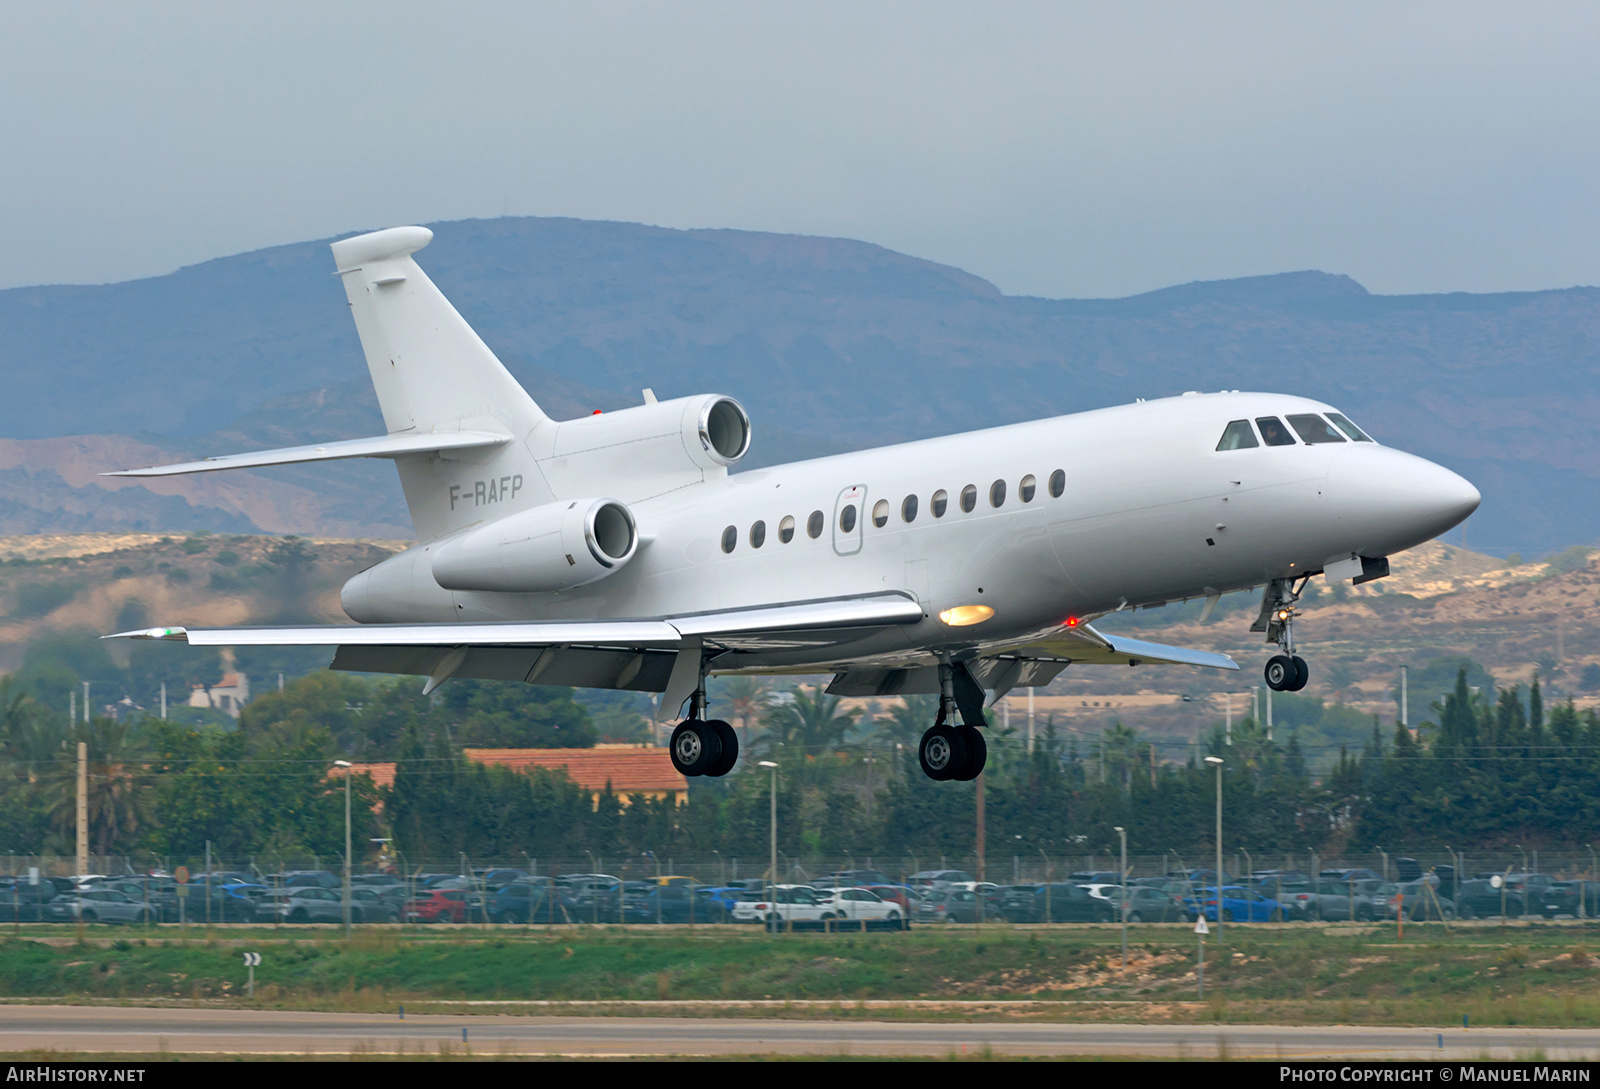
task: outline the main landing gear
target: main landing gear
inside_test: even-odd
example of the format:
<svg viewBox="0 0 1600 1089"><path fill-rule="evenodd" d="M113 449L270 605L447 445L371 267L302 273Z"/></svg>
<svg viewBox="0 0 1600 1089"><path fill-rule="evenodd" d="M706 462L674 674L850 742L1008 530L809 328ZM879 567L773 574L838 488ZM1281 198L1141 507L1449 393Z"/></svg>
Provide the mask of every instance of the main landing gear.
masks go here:
<svg viewBox="0 0 1600 1089"><path fill-rule="evenodd" d="M702 776L722 777L732 770L738 760L739 744L736 731L728 722L718 719L706 720L706 698L703 674L691 700L690 717L677 725L673 731L668 746L671 762L676 770L687 777Z"/></svg>
<svg viewBox="0 0 1600 1089"><path fill-rule="evenodd" d="M1276 643L1282 652L1271 657L1264 667L1264 682L1273 691L1299 691L1305 687L1309 678L1309 669L1306 661L1295 653L1293 622L1298 612L1294 606L1309 579L1302 579L1299 590L1294 589L1293 579L1273 579L1264 590L1261 612L1251 631L1266 631L1267 642Z"/></svg>
<svg viewBox="0 0 1600 1089"><path fill-rule="evenodd" d="M983 691L964 666L959 664L939 666L941 693L939 710L935 723L922 737L919 746L919 761L926 775L936 781L969 781L977 778L986 764L987 746L982 734L972 723L983 723ZM958 712L962 721L958 727L948 724L953 712Z"/></svg>

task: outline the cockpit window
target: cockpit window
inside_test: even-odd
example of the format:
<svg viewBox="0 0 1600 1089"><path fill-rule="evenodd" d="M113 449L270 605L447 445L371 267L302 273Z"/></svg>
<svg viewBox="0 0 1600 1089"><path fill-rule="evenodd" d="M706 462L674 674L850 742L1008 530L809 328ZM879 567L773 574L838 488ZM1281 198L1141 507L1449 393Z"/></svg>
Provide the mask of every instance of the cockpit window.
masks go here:
<svg viewBox="0 0 1600 1089"><path fill-rule="evenodd" d="M1353 441L1358 442L1370 442L1374 441L1346 417L1340 413L1330 412L1328 416L1335 426Z"/></svg>
<svg viewBox="0 0 1600 1089"><path fill-rule="evenodd" d="M1296 439L1279 419L1275 417L1256 418L1256 424L1265 443L1270 446L1279 446L1296 445Z"/></svg>
<svg viewBox="0 0 1600 1089"><path fill-rule="evenodd" d="M1235 420L1228 424L1221 439L1216 447L1217 451L1224 451L1258 447L1259 445L1254 432L1248 420Z"/></svg>
<svg viewBox="0 0 1600 1089"><path fill-rule="evenodd" d="M1343 443L1345 439L1320 416L1313 414L1294 414L1287 417L1289 422L1294 429L1307 444Z"/></svg>

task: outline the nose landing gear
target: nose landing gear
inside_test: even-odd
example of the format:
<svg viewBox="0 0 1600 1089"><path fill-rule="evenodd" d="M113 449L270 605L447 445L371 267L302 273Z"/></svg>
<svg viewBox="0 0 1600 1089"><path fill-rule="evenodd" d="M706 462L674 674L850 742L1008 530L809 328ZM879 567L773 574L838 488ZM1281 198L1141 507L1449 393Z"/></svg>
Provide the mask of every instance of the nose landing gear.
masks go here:
<svg viewBox="0 0 1600 1089"><path fill-rule="evenodd" d="M1293 622L1298 613L1294 606L1310 577L1301 580L1299 590L1295 589L1293 580L1285 578L1273 579L1264 590L1261 612L1251 631L1265 631L1268 642L1276 643L1283 652L1270 658L1264 669L1264 682L1273 691L1299 691L1305 687L1309 678L1309 668L1305 660L1295 653Z"/></svg>
<svg viewBox="0 0 1600 1089"><path fill-rule="evenodd" d="M982 734L972 723L982 723L983 691L964 666L960 663L939 666L941 689L940 705L935 724L922 736L919 746L919 761L926 775L936 781L970 781L977 778L986 764L987 746ZM963 723L959 726L948 725L952 712L958 712Z"/></svg>

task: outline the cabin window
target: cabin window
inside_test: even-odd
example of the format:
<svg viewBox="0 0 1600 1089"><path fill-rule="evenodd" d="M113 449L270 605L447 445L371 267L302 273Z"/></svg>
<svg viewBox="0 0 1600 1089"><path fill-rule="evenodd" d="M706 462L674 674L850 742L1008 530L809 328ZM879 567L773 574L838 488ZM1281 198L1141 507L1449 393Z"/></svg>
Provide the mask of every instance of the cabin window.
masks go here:
<svg viewBox="0 0 1600 1089"><path fill-rule="evenodd" d="M848 504L841 510L839 523L841 532L848 534L854 531L857 521L857 511L854 504Z"/></svg>
<svg viewBox="0 0 1600 1089"><path fill-rule="evenodd" d="M785 516L780 523L778 533L780 542L786 544L791 542L795 533L795 519L791 516Z"/></svg>
<svg viewBox="0 0 1600 1089"><path fill-rule="evenodd" d="M1052 498L1059 498L1064 494L1065 480L1065 475L1064 470L1058 469L1051 474L1049 481L1049 492Z"/></svg>
<svg viewBox="0 0 1600 1089"><path fill-rule="evenodd" d="M822 511L818 510L812 513L808 518L807 529L808 535L813 539L820 537L825 526L825 516Z"/></svg>
<svg viewBox="0 0 1600 1089"><path fill-rule="evenodd" d="M751 527L749 534L749 542L752 548L759 548L763 546L766 538L766 526L764 521L758 520Z"/></svg>
<svg viewBox="0 0 1600 1089"><path fill-rule="evenodd" d="M962 511L968 513L972 512L975 508L977 496L977 490L975 485L969 484L963 488L960 494L960 506Z"/></svg>
<svg viewBox="0 0 1600 1089"><path fill-rule="evenodd" d="M1284 446L1297 444L1295 438L1277 417L1262 417L1255 420L1265 443L1270 446Z"/></svg>
<svg viewBox="0 0 1600 1089"><path fill-rule="evenodd" d="M941 488L933 494L930 501L930 508L934 518L942 518L947 511L948 503L948 493Z"/></svg>
<svg viewBox="0 0 1600 1089"><path fill-rule="evenodd" d="M1326 415L1333 423L1353 441L1358 442L1373 442L1371 438L1341 413L1331 412Z"/></svg>
<svg viewBox="0 0 1600 1089"><path fill-rule="evenodd" d="M889 504L887 500L880 499L873 507L872 516L873 525L877 528L883 528L887 524L889 517Z"/></svg>
<svg viewBox="0 0 1600 1089"><path fill-rule="evenodd" d="M1023 503L1030 503L1036 494L1036 478L1030 474L1024 477L1019 483L1019 497Z"/></svg>
<svg viewBox="0 0 1600 1089"><path fill-rule="evenodd" d="M1221 439L1216 447L1216 451L1227 451L1250 448L1257 448L1259 444L1248 420L1236 420L1228 423Z"/></svg>
<svg viewBox="0 0 1600 1089"><path fill-rule="evenodd" d="M902 503L901 512L903 522L910 523L914 521L918 512L918 500L916 495L912 494L905 497Z"/></svg>
<svg viewBox="0 0 1600 1089"><path fill-rule="evenodd" d="M998 509L1004 504L1007 490L1006 482L1003 480L997 480L993 482L989 491L989 499L991 506Z"/></svg>
<svg viewBox="0 0 1600 1089"><path fill-rule="evenodd" d="M721 543L722 550L726 553L731 553L735 549L737 541L737 532L736 527L730 525L723 531Z"/></svg>

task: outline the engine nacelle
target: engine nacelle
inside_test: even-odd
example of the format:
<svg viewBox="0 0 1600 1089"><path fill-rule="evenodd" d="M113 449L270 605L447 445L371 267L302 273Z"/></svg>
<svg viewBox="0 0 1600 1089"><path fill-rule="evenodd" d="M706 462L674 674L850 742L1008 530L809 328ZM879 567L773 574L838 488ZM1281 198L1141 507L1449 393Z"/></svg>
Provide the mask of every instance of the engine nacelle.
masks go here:
<svg viewBox="0 0 1600 1089"><path fill-rule="evenodd" d="M552 503L503 518L442 544L430 565L435 582L450 591L553 592L581 586L613 574L631 560L639 547L635 518L624 504L612 499L594 498Z"/></svg>
<svg viewBox="0 0 1600 1089"><path fill-rule="evenodd" d="M741 459L749 449L751 434L750 419L742 406L730 397L711 394L672 399L562 422L543 436L537 434L529 440L543 473L557 495L620 494L625 501L634 502L726 473L727 467Z"/></svg>

